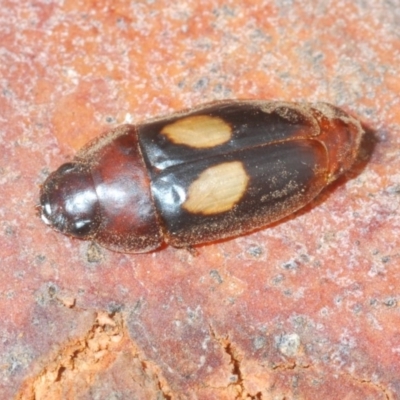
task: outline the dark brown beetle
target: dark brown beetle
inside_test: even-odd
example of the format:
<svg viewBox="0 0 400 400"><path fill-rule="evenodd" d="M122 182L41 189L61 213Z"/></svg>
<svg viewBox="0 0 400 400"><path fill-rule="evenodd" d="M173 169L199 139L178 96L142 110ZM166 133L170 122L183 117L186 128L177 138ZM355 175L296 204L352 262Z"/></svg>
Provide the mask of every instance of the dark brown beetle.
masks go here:
<svg viewBox="0 0 400 400"><path fill-rule="evenodd" d="M146 252L156 249L164 242L177 247L186 247L248 232L284 217L307 204L326 186L351 167L356 157L363 132L359 122L340 109L325 103L310 104L258 101L222 101L136 125L122 125L94 141L81 150L72 162L63 165L48 177L41 190L41 215L44 222L61 232L79 238L92 240L109 249L122 252Z"/></svg>

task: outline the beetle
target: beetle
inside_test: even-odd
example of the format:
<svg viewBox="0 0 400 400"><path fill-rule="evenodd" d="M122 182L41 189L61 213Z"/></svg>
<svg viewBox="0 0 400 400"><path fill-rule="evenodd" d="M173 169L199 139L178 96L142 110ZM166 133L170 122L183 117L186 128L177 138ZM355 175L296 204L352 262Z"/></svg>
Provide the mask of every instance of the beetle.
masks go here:
<svg viewBox="0 0 400 400"><path fill-rule="evenodd" d="M93 240L104 247L116 251L130 253L148 252L159 248L163 242L176 247L187 247L247 233L285 217L309 203L328 185L351 167L357 156L363 131L360 123L341 109L327 103L299 103L251 100L228 100L208 104L136 125L121 125L91 142L78 152L73 161L63 165L49 176L41 187L39 206L42 220L56 230L76 238Z"/></svg>

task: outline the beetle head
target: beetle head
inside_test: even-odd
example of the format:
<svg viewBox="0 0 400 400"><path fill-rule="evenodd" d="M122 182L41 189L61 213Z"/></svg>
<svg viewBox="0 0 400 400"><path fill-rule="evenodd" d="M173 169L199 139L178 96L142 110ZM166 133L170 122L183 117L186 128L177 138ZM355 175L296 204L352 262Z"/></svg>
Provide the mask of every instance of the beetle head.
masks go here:
<svg viewBox="0 0 400 400"><path fill-rule="evenodd" d="M94 236L100 223L100 210L99 203L90 171L84 164L76 163L66 163L48 177L41 189L40 201L41 217L46 224L63 233L79 238L88 239Z"/></svg>

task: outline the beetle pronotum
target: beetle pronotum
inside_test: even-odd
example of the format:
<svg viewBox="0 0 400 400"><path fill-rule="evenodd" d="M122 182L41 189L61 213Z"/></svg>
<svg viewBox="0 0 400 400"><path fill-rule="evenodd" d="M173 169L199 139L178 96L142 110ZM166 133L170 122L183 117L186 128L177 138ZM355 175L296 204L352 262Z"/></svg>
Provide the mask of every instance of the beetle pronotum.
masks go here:
<svg viewBox="0 0 400 400"><path fill-rule="evenodd" d="M61 232L79 238L92 240L114 251L138 253L154 250L164 242L176 247L187 247L249 232L286 216L307 204L326 186L351 167L357 155L363 131L359 122L337 107L324 103L311 104L247 100L217 102L136 125L122 125L95 140L82 149L71 162L63 165L48 177L41 189L41 216L44 222Z"/></svg>

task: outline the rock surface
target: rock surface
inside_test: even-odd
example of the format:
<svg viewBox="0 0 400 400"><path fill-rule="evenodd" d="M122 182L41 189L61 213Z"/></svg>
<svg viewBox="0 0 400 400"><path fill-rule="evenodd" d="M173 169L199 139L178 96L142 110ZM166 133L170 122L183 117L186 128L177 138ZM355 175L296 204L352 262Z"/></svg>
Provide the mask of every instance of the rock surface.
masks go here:
<svg viewBox="0 0 400 400"><path fill-rule="evenodd" d="M0 347L0 391L3 399L299 399L395 399L400 397L400 214L400 1L228 1L89 1L16 2L4 0L0 9L0 119L1 156L0 161L0 287L2 324ZM198 255L168 247L152 254L126 255L113 253L86 242L70 239L48 229L36 215L39 186L51 170L70 159L85 142L120 123L137 121L222 98L257 98L296 101L326 101L342 107L362 121L367 131L357 166L304 210L264 230L229 241L198 247Z"/></svg>

